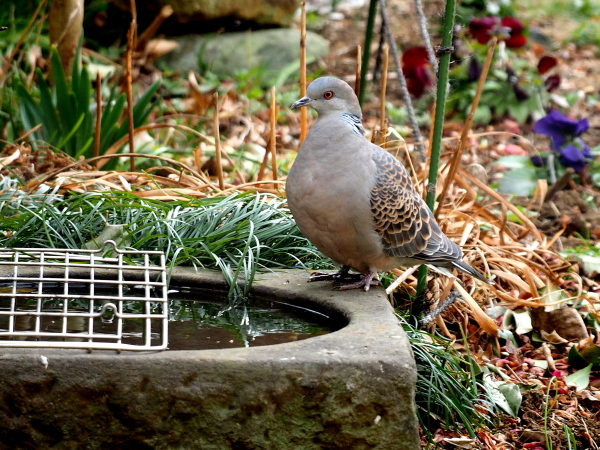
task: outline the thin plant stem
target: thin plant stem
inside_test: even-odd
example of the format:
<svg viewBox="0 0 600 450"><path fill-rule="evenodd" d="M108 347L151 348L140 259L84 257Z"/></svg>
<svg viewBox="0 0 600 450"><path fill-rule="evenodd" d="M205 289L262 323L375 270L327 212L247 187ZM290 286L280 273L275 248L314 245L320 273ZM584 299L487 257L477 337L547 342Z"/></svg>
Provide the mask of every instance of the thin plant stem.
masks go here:
<svg viewBox="0 0 600 450"><path fill-rule="evenodd" d="M369 67L369 62L371 55L371 49L374 30L375 16L376 18L378 0L370 0L368 15L365 33L365 37L363 50L361 67L360 86L358 96L360 105L363 104L365 94L367 78L367 74Z"/></svg>
<svg viewBox="0 0 600 450"><path fill-rule="evenodd" d="M202 152L202 147L198 144L193 151L193 155L195 164L198 171L201 171L202 163L201 164Z"/></svg>
<svg viewBox="0 0 600 450"><path fill-rule="evenodd" d="M269 151L271 156L271 160L272 176L273 182L278 180L277 168L276 141L276 122L277 116L276 93L276 88L272 86L270 94L270 119L269 142ZM273 188L277 188L277 184L273 184Z"/></svg>
<svg viewBox="0 0 600 450"><path fill-rule="evenodd" d="M571 180L571 178L575 173L574 169L568 166L565 170L562 176L553 184L551 186L544 197L543 202L551 201L555 194L563 189L568 185Z"/></svg>
<svg viewBox="0 0 600 450"><path fill-rule="evenodd" d="M497 43L497 38L494 37L490 44L482 70L479 78L477 87L473 102L469 113L465 121L461 136L453 156L450 168L441 194L440 194L438 206L435 212L435 218L439 216L441 210L450 185L455 177L463 153L467 143L473 120L483 89L493 58L494 53Z"/></svg>
<svg viewBox="0 0 600 450"><path fill-rule="evenodd" d="M389 61L389 47L387 43L384 43L383 49L382 68L381 86L380 97L380 145L385 144L386 138L386 100L387 80L387 76Z"/></svg>
<svg viewBox="0 0 600 450"><path fill-rule="evenodd" d="M301 1L301 18L300 41L300 97L306 96L307 84L306 61L306 1ZM307 134L307 108L301 108L300 115L301 113L300 124L300 146L304 141Z"/></svg>
<svg viewBox="0 0 600 450"><path fill-rule="evenodd" d="M224 180L222 164L220 140L220 131L218 99L218 94L216 91L213 96L215 108L213 120L214 135L215 147L215 161L219 188L221 191L224 190Z"/></svg>
<svg viewBox="0 0 600 450"><path fill-rule="evenodd" d="M544 435L546 442L545 442L547 450L553 450L553 445L550 435L549 437L548 426L549 406L550 394L550 390L555 378L556 377L552 377L549 382L548 385L544 401Z"/></svg>
<svg viewBox="0 0 600 450"><path fill-rule="evenodd" d="M356 60L355 81L354 90L357 97L360 96L361 89L362 71L362 60L361 62L362 54L362 49L360 45L358 45L357 48Z"/></svg>
<svg viewBox="0 0 600 450"><path fill-rule="evenodd" d="M269 156L269 152L265 151L257 176L257 181L262 181L265 175L265 174L267 167Z"/></svg>
<svg viewBox="0 0 600 450"><path fill-rule="evenodd" d="M433 126L434 130L432 136L429 175L427 183L427 189L426 202L429 208L433 210L435 201L437 180L439 168L440 155L442 143L442 136L445 114L445 108L448 88L449 70L453 32L456 7L456 0L447 0L442 32L441 54L439 64L437 89L436 94L436 101L435 118ZM419 268L418 276L417 297L422 296L427 284L427 266L423 265Z"/></svg>
<svg viewBox="0 0 600 450"><path fill-rule="evenodd" d="M405 105L407 109L410 124L415 140L415 147L420 155L421 161L424 162L426 157L424 149L423 140L417 122L409 91L408 90L407 83L402 70L396 44L390 26L387 14L386 4L385 0L379 0L382 23L387 41L392 53L393 58Z"/></svg>
<svg viewBox="0 0 600 450"><path fill-rule="evenodd" d="M94 138L93 157L99 156L100 148L101 127L102 107L101 87L102 81L100 72L98 73L96 79L96 114L95 129ZM94 168L97 168L96 164L94 164Z"/></svg>
<svg viewBox="0 0 600 450"><path fill-rule="evenodd" d="M550 152L548 155L547 160L547 164L549 171L549 181L551 185L555 184L557 180L556 167L555 162L555 158L554 153Z"/></svg>
<svg viewBox="0 0 600 450"><path fill-rule="evenodd" d="M136 24L135 19L131 21L128 36L126 54L126 91L127 105L128 127L128 132L130 153L135 153L134 136L134 130L133 99L132 76L132 53L133 53ZM135 159L130 156L130 171L135 172Z"/></svg>

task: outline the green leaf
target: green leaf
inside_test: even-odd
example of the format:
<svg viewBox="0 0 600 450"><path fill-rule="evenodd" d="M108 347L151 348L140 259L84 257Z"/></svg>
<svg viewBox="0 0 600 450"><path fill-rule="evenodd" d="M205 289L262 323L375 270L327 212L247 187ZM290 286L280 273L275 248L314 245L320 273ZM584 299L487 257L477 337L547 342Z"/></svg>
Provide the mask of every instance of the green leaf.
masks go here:
<svg viewBox="0 0 600 450"><path fill-rule="evenodd" d="M126 102L126 96L122 94L115 99L111 95L102 113L101 126L102 131L101 136L100 149L101 153L107 152L105 151L124 134L120 134L119 120L124 110Z"/></svg>
<svg viewBox="0 0 600 450"><path fill-rule="evenodd" d="M489 374L483 376L483 379L486 390L496 405L512 416L516 417L521 404L522 397L518 385L496 380Z"/></svg>
<svg viewBox="0 0 600 450"><path fill-rule="evenodd" d="M589 363L579 352L574 344L570 349L568 355L568 361L570 366L576 369L581 369L587 366Z"/></svg>
<svg viewBox="0 0 600 450"><path fill-rule="evenodd" d="M43 122L42 115L38 104L34 99L20 80L16 79L14 84L20 111L21 115L21 119L26 130L30 130L39 124ZM43 131L34 133L34 138L37 139L41 138Z"/></svg>
<svg viewBox="0 0 600 450"><path fill-rule="evenodd" d="M579 351L574 344L569 351L568 356L568 361L570 365L576 369L581 369L586 366L590 364L593 366L593 370L600 370L600 347L595 344L591 344Z"/></svg>
<svg viewBox="0 0 600 450"><path fill-rule="evenodd" d="M54 84L54 90L57 109L58 113L63 129L68 130L72 129L76 119L72 118L76 116L76 110L73 106L71 96L72 93L69 87L60 58L56 47L52 47L51 61L52 77Z"/></svg>
<svg viewBox="0 0 600 450"><path fill-rule="evenodd" d="M524 167L512 169L503 176L498 185L498 192L502 194L509 194L523 196L529 196L533 194L537 186L537 179L544 178L536 168Z"/></svg>
<svg viewBox="0 0 600 450"><path fill-rule="evenodd" d="M43 116L42 122L46 128L45 132L49 135L47 138L48 142L52 144L56 143L54 140L56 136L61 134L61 124L53 100L51 90L43 76L42 71L38 68L36 71L38 81L37 83L40 94L40 101L39 105L40 111Z"/></svg>
<svg viewBox="0 0 600 450"><path fill-rule="evenodd" d="M508 155L500 157L492 164L502 166L508 168L534 168L533 164L528 156L516 155Z"/></svg>
<svg viewBox="0 0 600 450"><path fill-rule="evenodd" d="M134 123L134 127L136 128L142 125L146 120L154 107L158 101L152 102L154 96L160 87L162 83L158 80L150 86L147 90L136 102L133 108Z"/></svg>
<svg viewBox="0 0 600 450"><path fill-rule="evenodd" d="M82 114L67 135L67 136L63 137L63 138L57 146L59 149L63 149L63 148L66 144L73 136L81 125L84 119L84 115Z"/></svg>
<svg viewBox="0 0 600 450"><path fill-rule="evenodd" d="M580 351L580 355L587 361L593 365L593 370L600 370L600 347L595 344L590 344L584 348Z"/></svg>
<svg viewBox="0 0 600 450"><path fill-rule="evenodd" d="M575 253L571 251L567 252L560 252L566 256L574 255L582 262L584 272L590 274L594 272L600 273L600 257L596 256Z"/></svg>
<svg viewBox="0 0 600 450"><path fill-rule="evenodd" d="M516 417L520 408L522 401L522 396L521 391L518 385L513 383L503 383L498 386L498 388L505 398L510 408L514 413L512 415Z"/></svg>
<svg viewBox="0 0 600 450"><path fill-rule="evenodd" d="M592 369L592 364L589 364L588 366L566 377L565 380L568 386L575 386L577 391L585 390L589 385L590 378L590 374Z"/></svg>
<svg viewBox="0 0 600 450"><path fill-rule="evenodd" d="M510 114L516 121L520 123L524 123L531 112L527 102L519 102L508 104L508 110Z"/></svg>
<svg viewBox="0 0 600 450"><path fill-rule="evenodd" d="M483 105L480 104L477 108L473 117L473 121L476 123L483 124L487 124L491 121L492 115L490 107Z"/></svg>

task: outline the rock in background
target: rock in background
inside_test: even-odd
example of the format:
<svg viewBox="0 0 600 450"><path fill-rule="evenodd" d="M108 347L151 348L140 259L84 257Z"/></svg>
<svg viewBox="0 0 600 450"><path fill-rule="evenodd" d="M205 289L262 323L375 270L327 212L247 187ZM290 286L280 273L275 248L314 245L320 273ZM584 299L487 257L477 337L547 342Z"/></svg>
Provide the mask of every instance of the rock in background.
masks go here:
<svg viewBox="0 0 600 450"><path fill-rule="evenodd" d="M174 39L180 44L178 48L159 59L159 65L163 64L184 74L190 71L201 72L208 70L220 76L233 76L237 73L255 68L260 68L262 84L267 87L285 81L286 75L299 71L299 49L300 33L298 29L283 28L275 29L205 35L188 35ZM307 32L307 62L310 63L325 56L329 50L328 41L316 33Z"/></svg>
<svg viewBox="0 0 600 450"><path fill-rule="evenodd" d="M208 21L234 18L238 20L253 22L262 26L289 26L293 23L294 15L300 4L300 0L145 0L137 3L138 12L143 13L140 9L151 12L158 13L162 7L168 5L173 8L173 17L179 24L201 21ZM129 10L129 0L114 0L115 4L124 10Z"/></svg>

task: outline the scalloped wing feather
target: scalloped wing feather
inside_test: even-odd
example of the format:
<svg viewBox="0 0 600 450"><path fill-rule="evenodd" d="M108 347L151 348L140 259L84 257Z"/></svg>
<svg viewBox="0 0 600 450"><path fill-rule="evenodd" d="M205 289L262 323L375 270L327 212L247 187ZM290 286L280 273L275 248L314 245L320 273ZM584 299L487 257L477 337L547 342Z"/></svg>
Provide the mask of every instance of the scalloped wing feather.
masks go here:
<svg viewBox="0 0 600 450"><path fill-rule="evenodd" d="M449 239L441 230L436 222L434 217L422 198L415 189L408 173L401 163L386 151L375 146L372 157L377 169L374 185L371 194L371 208L374 218L376 231L381 237L386 255L401 258L411 258L434 264L449 264L456 260L460 260L462 256L460 248Z"/></svg>

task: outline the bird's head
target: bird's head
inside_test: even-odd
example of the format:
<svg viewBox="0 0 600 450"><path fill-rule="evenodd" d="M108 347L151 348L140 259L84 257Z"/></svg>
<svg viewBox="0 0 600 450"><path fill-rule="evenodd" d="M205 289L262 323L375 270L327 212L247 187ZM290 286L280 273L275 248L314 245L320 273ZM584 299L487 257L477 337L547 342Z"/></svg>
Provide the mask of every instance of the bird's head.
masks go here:
<svg viewBox="0 0 600 450"><path fill-rule="evenodd" d="M360 106L356 95L351 87L345 81L332 77L322 77L313 81L308 87L306 96L298 100L291 105L291 109L297 109L305 106L309 106L316 110L320 116L326 114L333 112L344 113L349 113L358 117L362 118Z"/></svg>

